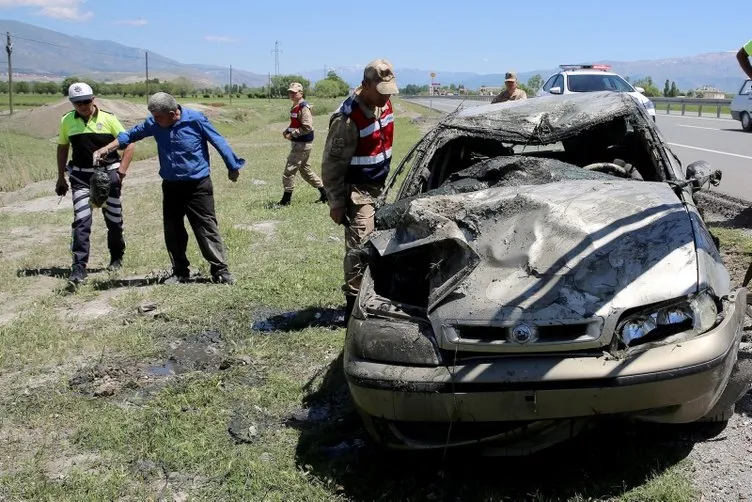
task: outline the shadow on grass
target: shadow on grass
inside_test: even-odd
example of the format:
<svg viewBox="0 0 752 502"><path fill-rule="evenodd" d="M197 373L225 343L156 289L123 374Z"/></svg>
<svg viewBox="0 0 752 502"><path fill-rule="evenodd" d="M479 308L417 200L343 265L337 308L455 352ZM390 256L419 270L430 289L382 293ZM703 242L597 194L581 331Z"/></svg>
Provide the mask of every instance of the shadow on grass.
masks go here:
<svg viewBox="0 0 752 502"><path fill-rule="evenodd" d="M711 223L714 226L725 228L732 228L736 229L741 228L747 228L752 229L752 208L745 208L734 215L734 216L723 221Z"/></svg>
<svg viewBox="0 0 752 502"><path fill-rule="evenodd" d="M43 276L47 276L55 278L68 278L71 272L71 268L69 267L64 268L60 267L52 267L48 268L23 268L17 270L17 276L20 277ZM104 268L87 268L87 273L98 273L104 271Z"/></svg>
<svg viewBox="0 0 752 502"><path fill-rule="evenodd" d="M142 287L161 285L167 276L160 276L156 277L150 276L144 277L120 278L99 278L93 283L93 288L100 291L119 288ZM202 276L192 276L179 284L214 284L211 278Z"/></svg>
<svg viewBox="0 0 752 502"><path fill-rule="evenodd" d="M445 454L441 451L431 453L393 452L382 450L371 442L349 397L340 354L322 377L316 376L307 384L311 387L322 381L304 400L307 411L317 411L312 419L304 414L287 424L301 431L296 453L299 467L313 475L350 500L565 500L578 497L585 500L615 498L646 482L687 457L695 442L706 440L720 433L726 425L665 426L632 423L621 420L609 420L571 440L528 457L483 457L472 450L450 450Z"/></svg>

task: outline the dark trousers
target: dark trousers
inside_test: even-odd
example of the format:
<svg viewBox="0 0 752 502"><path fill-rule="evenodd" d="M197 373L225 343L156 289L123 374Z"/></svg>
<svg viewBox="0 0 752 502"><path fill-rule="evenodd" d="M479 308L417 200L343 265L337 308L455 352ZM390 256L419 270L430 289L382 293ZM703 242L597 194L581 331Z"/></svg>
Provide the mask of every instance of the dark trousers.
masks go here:
<svg viewBox="0 0 752 502"><path fill-rule="evenodd" d="M187 217L197 241L201 253L210 265L210 274L215 277L227 269L223 242L220 235L216 218L211 178L207 176L200 180L176 181L162 181L163 197L163 211L165 243L172 263L173 274L184 277L189 276L189 262L186 255L188 236L184 224L184 218Z"/></svg>
<svg viewBox="0 0 752 502"><path fill-rule="evenodd" d="M73 256L73 267L80 267L85 269L88 263L90 248L90 235L93 216L90 201L89 180L94 173L71 170L69 175L74 211L74 220L72 224L72 242L71 249ZM116 170L110 170L109 174L111 183L107 201L101 208L107 229L107 242L110 253L111 260L122 258L125 250L125 243L123 235L123 222L121 202L121 182Z"/></svg>

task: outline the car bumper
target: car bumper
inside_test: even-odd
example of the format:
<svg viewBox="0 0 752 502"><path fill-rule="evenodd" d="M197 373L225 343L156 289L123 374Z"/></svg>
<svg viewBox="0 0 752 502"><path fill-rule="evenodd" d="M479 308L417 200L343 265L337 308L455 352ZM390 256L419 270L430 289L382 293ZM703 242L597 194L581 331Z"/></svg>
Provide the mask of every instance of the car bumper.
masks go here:
<svg viewBox="0 0 752 502"><path fill-rule="evenodd" d="M723 392L736 363L746 308L746 289L740 289L725 305L725 318L716 328L700 336L680 342L651 347L620 359L608 356L592 357L551 356L505 357L451 367L415 367L360 360L345 351L345 372L351 394L358 410L367 417L395 422L498 422L555 420L620 414L654 422L683 423L700 419L714 406ZM349 330L368 329L368 320L350 320Z"/></svg>
<svg viewBox="0 0 752 502"><path fill-rule="evenodd" d="M739 111L731 110L731 116L733 120L740 120L741 118L741 114Z"/></svg>

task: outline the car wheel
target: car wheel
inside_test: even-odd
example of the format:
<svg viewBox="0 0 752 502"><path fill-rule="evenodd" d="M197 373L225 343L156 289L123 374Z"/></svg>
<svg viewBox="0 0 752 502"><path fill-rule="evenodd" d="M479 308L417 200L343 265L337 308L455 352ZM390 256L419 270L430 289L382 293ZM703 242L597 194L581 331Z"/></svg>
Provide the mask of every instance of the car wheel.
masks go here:
<svg viewBox="0 0 752 502"><path fill-rule="evenodd" d="M706 423L720 423L727 422L731 419L735 412L735 406L733 405L721 411L714 414L709 414L699 420L699 422ZM711 413L718 411L714 408Z"/></svg>
<svg viewBox="0 0 752 502"><path fill-rule="evenodd" d="M752 131L752 118L750 118L750 115L746 112L742 112L740 116L741 125L743 130L746 131Z"/></svg>

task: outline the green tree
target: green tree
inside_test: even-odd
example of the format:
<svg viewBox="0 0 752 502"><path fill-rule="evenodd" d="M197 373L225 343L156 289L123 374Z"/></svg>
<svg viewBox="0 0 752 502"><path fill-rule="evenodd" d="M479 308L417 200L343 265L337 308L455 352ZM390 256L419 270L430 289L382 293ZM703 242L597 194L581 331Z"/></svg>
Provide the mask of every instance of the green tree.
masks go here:
<svg viewBox="0 0 752 502"><path fill-rule="evenodd" d="M633 85L636 87L642 87L644 90L644 94L649 97L660 97L662 94L661 90L654 85L651 77L649 76L642 79L635 81Z"/></svg>
<svg viewBox="0 0 752 502"><path fill-rule="evenodd" d="M532 95L536 94L539 91L543 84L543 77L539 74L537 74L532 77L528 79L526 86L531 92Z"/></svg>
<svg viewBox="0 0 752 502"><path fill-rule="evenodd" d="M665 97L669 97L670 93L670 83L669 79L666 79L664 86L663 95Z"/></svg>
<svg viewBox="0 0 752 502"><path fill-rule="evenodd" d="M13 88L15 93L29 93L30 89L30 86L28 82L24 81L16 81L18 82L13 82Z"/></svg>
<svg viewBox="0 0 752 502"><path fill-rule="evenodd" d="M193 83L185 77L179 77L172 82L172 89L175 95L184 98L188 95L194 92L195 87Z"/></svg>
<svg viewBox="0 0 752 502"><path fill-rule="evenodd" d="M336 82L332 80L328 79L324 79L317 82L314 89L314 93L317 97L326 98L334 98L340 96L340 89Z"/></svg>
<svg viewBox="0 0 752 502"><path fill-rule="evenodd" d="M287 97L287 90L291 82L297 82L301 83L306 91L310 89L310 81L299 75L290 74L292 75L277 75L272 77L272 83L271 87L272 93L272 97Z"/></svg>
<svg viewBox="0 0 752 502"><path fill-rule="evenodd" d="M676 84L673 80L669 91L669 96L672 97L676 97L680 95L681 93Z"/></svg>

